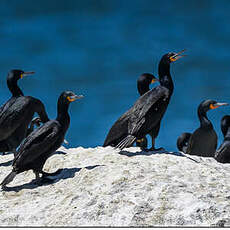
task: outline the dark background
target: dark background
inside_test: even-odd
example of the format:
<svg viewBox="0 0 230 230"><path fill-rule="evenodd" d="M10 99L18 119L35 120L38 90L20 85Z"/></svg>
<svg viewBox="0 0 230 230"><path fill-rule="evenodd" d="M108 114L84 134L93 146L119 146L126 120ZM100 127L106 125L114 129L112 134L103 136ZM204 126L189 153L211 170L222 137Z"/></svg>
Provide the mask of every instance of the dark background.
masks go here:
<svg viewBox="0 0 230 230"><path fill-rule="evenodd" d="M153 72L157 77L157 66L162 55L171 51L179 51L186 48L188 56L172 64L171 71L175 86L175 90L167 111L163 119L160 133L156 142L156 147L163 146L169 150L176 150L176 139L181 132L194 130L199 125L196 108L203 99L213 99L223 102L229 102L230 68L230 30L229 23L230 1L202 0L190 1L116 0L97 0L93 1L67 0L63 1L43 0L34 1L28 0L0 0L0 85L1 105L9 98L10 94L6 86L6 74L11 69L16 68L36 71L36 75L20 80L19 84L25 94L40 98L44 103L50 118L56 118L56 107L57 99L61 92L67 89L86 96L83 100L70 104L71 124L66 137L72 147L80 146L87 147L94 147L102 144L109 129L119 116L125 112L135 101L138 97L136 86L136 81L139 75L144 72ZM230 106L209 112L208 115L214 125L219 137L219 144L222 139L222 135L220 131L220 120L223 115L230 113Z"/></svg>

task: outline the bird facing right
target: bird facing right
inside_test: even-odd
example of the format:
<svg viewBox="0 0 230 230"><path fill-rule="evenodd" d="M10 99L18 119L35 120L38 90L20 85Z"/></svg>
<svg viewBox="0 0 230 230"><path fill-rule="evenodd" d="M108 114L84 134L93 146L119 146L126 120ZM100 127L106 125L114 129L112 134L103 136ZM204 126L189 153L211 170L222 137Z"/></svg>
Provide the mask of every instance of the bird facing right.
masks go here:
<svg viewBox="0 0 230 230"><path fill-rule="evenodd" d="M5 178L1 184L3 188L14 179L15 176L20 173L29 170L33 170L36 176L36 181L39 183L47 182L48 178L45 177L52 175L56 175L58 173L45 173L42 169L47 159L60 147L64 140L65 135L70 123L70 117L68 113L69 104L74 101L83 97L84 96L78 96L70 91L64 91L59 97L57 107L57 119L49 121L32 132L25 140L21 145L18 151L15 156L13 163L13 169L11 173ZM43 175L40 179L40 172Z"/></svg>
<svg viewBox="0 0 230 230"><path fill-rule="evenodd" d="M194 131L191 135L188 141L188 145L186 149L185 147L186 152L185 153L192 155L196 155L206 157L214 157L214 154L216 150L217 144L217 135L210 120L208 119L207 114L208 111L214 109L218 108L221 106L225 106L229 104L227 103L220 103L213 100L205 100L200 103L200 104L197 111L200 122L200 127ZM183 135L183 134L179 137L177 143L178 143L180 138L184 137L185 138L189 137L189 133L186 134L188 135ZM182 144L184 140L180 140ZM181 149L183 149L183 146L180 146ZM185 141L184 141L185 144L187 142Z"/></svg>
<svg viewBox="0 0 230 230"><path fill-rule="evenodd" d="M24 96L22 90L18 87L17 83L19 79L21 79L25 76L34 74L34 72L26 72L22 70L12 70L8 73L7 80L7 84L12 96L6 103L1 106L0 111L0 152L8 152L10 151L15 152L16 149L22 141L29 133L33 131L33 123L37 121L33 119L34 113L38 113L41 122L47 122L49 119L46 112L45 108L43 104L39 99L29 96ZM31 122L32 120L32 126L28 127Z"/></svg>
<svg viewBox="0 0 230 230"><path fill-rule="evenodd" d="M113 125L110 130L104 142L103 146L113 146L121 150L132 145L135 141L144 138L148 134L153 133L152 146L151 150L159 150L155 148L155 138L157 137L159 130L161 121L165 113L169 103L174 90L174 86L170 71L170 67L171 63L186 55L180 55L186 50L182 50L181 52L175 53L170 52L162 56L158 68L160 85L150 90L141 96L130 109L123 114Z"/></svg>

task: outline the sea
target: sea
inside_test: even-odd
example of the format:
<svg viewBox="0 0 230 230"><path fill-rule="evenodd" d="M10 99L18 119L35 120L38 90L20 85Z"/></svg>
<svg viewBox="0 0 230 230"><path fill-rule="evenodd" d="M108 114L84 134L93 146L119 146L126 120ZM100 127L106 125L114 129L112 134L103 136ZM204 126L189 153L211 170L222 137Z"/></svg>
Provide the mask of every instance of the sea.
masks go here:
<svg viewBox="0 0 230 230"><path fill-rule="evenodd" d="M57 112L57 100L62 91L71 90L78 94L84 95L83 99L71 103L69 110L71 122L65 139L70 143L67 147L94 147L103 145L104 140L110 128L117 119L135 103L139 96L137 90L136 81L142 73L152 73L158 78L158 64L162 56L169 52L177 52L185 48L187 56L171 64L171 73L175 87L170 103L162 121L159 135L156 141L156 147L163 147L169 151L176 151L176 139L183 132L193 132L199 125L197 114L197 108L202 100L211 99L221 102L230 102L230 28L229 24L230 0L197 0L189 1L175 0L171 1L163 0L43 0L36 1L26 0L1 0L0 5L0 101L1 105L11 96L6 84L7 73L12 69L19 69L36 72L33 76L29 76L19 81L19 85L25 94L38 98L44 103L50 119L55 119ZM230 106L209 111L208 116L212 122L219 138L218 145L222 142L223 138L220 128L220 121L223 116L230 113Z"/></svg>

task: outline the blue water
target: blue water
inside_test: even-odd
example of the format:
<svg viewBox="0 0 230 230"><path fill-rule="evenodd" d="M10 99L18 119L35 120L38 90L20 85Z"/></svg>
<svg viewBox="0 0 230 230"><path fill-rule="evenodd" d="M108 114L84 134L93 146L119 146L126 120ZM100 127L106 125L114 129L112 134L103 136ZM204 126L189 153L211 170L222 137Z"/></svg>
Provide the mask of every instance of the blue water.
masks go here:
<svg viewBox="0 0 230 230"><path fill-rule="evenodd" d="M171 68L175 86L175 90L167 111L163 119L160 133L156 141L156 146L163 146L169 150L176 151L176 139L181 132L194 130L199 125L197 117L197 107L203 99L213 99L223 102L230 102L229 94L230 82L230 30L229 23L230 1L202 0L184 1L122 0L96 0L92 1L68 0L64 1L44 0L35 1L27 0L1 0L0 5L0 44L1 48L0 59L0 103L4 102L9 98L10 94L6 86L6 76L9 69L17 68L36 71L35 75L22 80L18 83L26 95L30 95L41 99L45 105L50 118L56 118L56 106L57 98L63 90L72 90L78 94L82 94L86 97L80 101L72 103L70 107L71 124L66 137L72 147L78 146L93 147L102 144L109 129L119 116L125 112L135 101L138 97L136 86L136 81L139 75L144 72L152 72L157 76L157 66L162 55L171 51L179 51L186 48L188 56L172 64ZM230 114L230 106L209 112L208 116L212 121L219 137L219 144L222 140L220 129L220 118L226 114Z"/></svg>

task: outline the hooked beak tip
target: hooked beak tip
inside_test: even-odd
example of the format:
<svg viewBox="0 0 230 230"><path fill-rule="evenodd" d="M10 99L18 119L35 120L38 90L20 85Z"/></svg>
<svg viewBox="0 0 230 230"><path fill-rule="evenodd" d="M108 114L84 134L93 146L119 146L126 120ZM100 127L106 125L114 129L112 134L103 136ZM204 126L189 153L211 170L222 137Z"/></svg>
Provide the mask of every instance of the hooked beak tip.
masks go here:
<svg viewBox="0 0 230 230"><path fill-rule="evenodd" d="M29 76L27 75L32 75L36 72L32 71L26 71L28 72L24 72L22 75L22 77Z"/></svg>
<svg viewBox="0 0 230 230"><path fill-rule="evenodd" d="M76 95L76 99L80 99L85 97L82 95Z"/></svg>

